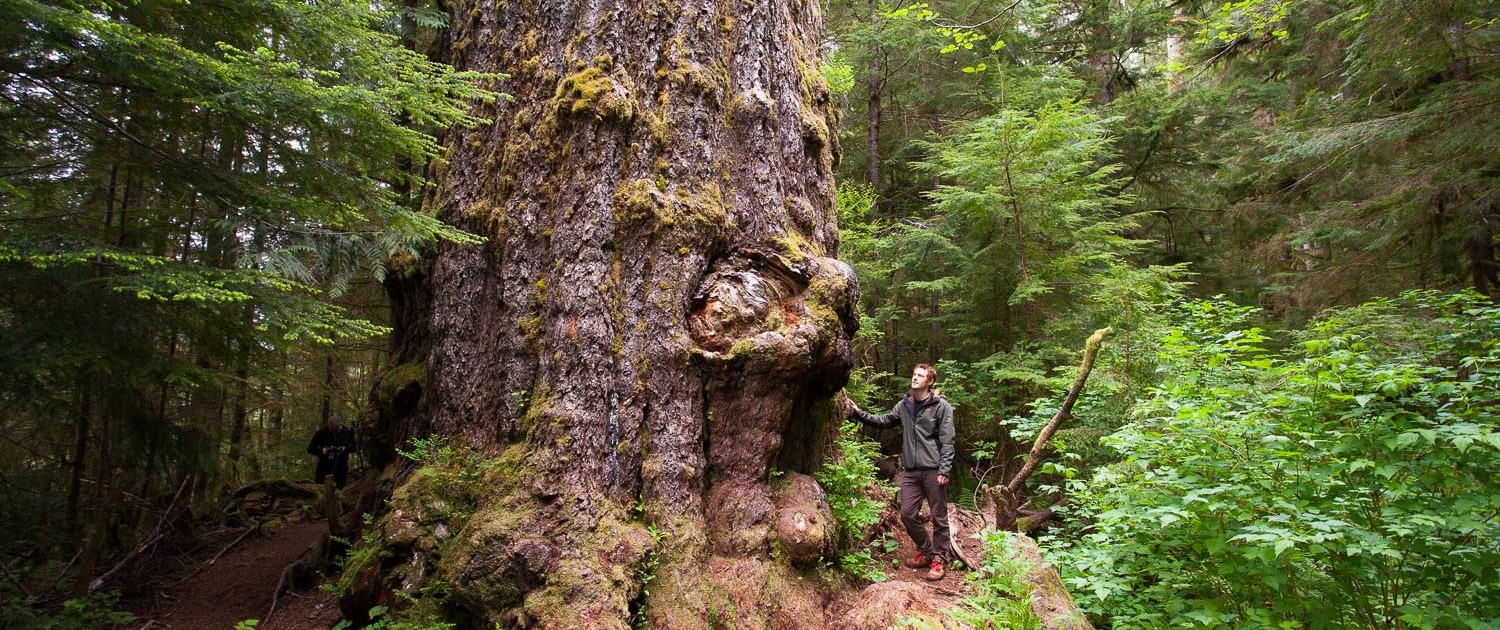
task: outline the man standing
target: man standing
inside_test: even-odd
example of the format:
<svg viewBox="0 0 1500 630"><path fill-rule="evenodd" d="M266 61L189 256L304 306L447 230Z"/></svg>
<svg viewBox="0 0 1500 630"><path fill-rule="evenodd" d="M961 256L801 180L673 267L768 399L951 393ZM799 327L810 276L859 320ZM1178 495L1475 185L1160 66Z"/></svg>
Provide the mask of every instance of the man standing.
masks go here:
<svg viewBox="0 0 1500 630"><path fill-rule="evenodd" d="M315 479L319 485L323 484L328 474L332 473L336 487L342 489L347 481L348 473L348 456L357 449L353 430L344 426L339 416L332 416L325 427L319 429L314 435L307 449L307 453L318 456Z"/></svg>
<svg viewBox="0 0 1500 630"><path fill-rule="evenodd" d="M954 457L954 429L951 406L932 391L938 373L932 366L924 363L915 365L908 394L887 414L877 415L862 411L851 401L846 399L846 411L864 424L884 428L901 426L903 441L901 470L898 474L898 496L901 518L907 532L918 547L918 553L906 563L913 567L928 566L927 580L941 580L945 574L944 567L951 557L951 543L946 494ZM923 499L928 503L933 529L931 537L918 519Z"/></svg>

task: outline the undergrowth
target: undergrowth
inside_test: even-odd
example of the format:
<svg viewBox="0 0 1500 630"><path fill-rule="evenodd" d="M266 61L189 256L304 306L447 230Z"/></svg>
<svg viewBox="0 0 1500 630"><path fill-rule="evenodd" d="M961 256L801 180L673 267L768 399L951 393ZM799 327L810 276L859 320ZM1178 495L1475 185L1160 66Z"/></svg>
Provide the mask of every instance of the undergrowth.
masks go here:
<svg viewBox="0 0 1500 630"><path fill-rule="evenodd" d="M7 580L0 580L0 627L12 630L91 630L95 628L110 627L135 621L135 616L131 613L116 609L118 594L113 592L97 593L87 596L67 599L57 606L46 606L35 596L29 595L15 584Z"/></svg>
<svg viewBox="0 0 1500 630"><path fill-rule="evenodd" d="M830 508L837 523L839 535L839 567L855 578L870 581L884 581L887 576L872 555L872 548L877 542L866 543L863 532L880 521L885 502L877 498L881 493L872 491L884 488L886 495L894 490L878 479L874 462L879 456L878 446L860 436L858 424L846 421L841 427L839 437L836 443L837 455L825 463L816 476L827 496Z"/></svg>
<svg viewBox="0 0 1500 630"><path fill-rule="evenodd" d="M1031 610L1032 588L1023 578L1027 568L1012 546L1010 532L989 530L984 533L982 542L985 550L980 566L974 567L967 578L975 587L975 593L964 600L966 606L952 611L953 618L976 627L991 628L997 630L1038 630L1042 627L1040 618Z"/></svg>

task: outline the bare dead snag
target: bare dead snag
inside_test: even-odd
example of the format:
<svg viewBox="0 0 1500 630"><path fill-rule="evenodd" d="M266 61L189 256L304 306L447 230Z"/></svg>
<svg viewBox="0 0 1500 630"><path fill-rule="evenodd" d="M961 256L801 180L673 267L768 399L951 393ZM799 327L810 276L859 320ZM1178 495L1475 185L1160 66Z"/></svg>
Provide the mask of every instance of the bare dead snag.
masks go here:
<svg viewBox="0 0 1500 630"><path fill-rule="evenodd" d="M999 522L998 516L999 506L995 498L995 489L988 485L981 485L978 492L978 510L981 517L988 526L992 526Z"/></svg>
<svg viewBox="0 0 1500 630"><path fill-rule="evenodd" d="M1028 477L1040 464L1043 448L1070 412L1091 372L1099 347L1104 339L1114 331L1111 327L1094 331L1087 341L1084 358L1078 375L1058 411L1038 435L1025 463L1007 485L995 487L981 486L981 517L1000 531L1015 531L1020 508L1017 494ZM1033 541L1023 533L1012 533L1009 553L1028 567L1022 579L1030 588L1030 607L1041 621L1041 627L1047 630L1093 630L1092 626L1073 601L1055 569L1048 565ZM1050 509L1036 513L1038 520L1050 517Z"/></svg>
<svg viewBox="0 0 1500 630"><path fill-rule="evenodd" d="M1024 465L1004 487L998 489L1001 495L997 502L996 527L1007 531L1014 530L1019 509L1018 495L1024 483L1039 465L1046 444L1056 432L1064 419L1068 417L1092 370L1100 346L1105 338L1113 333L1113 328L1107 327L1095 331L1087 341L1083 360L1078 374L1058 411L1037 436Z"/></svg>
<svg viewBox="0 0 1500 630"><path fill-rule="evenodd" d="M213 565L228 552L241 542L252 534L261 532L261 523L257 521L252 525L245 527L242 533L222 549L206 563L204 569Z"/></svg>

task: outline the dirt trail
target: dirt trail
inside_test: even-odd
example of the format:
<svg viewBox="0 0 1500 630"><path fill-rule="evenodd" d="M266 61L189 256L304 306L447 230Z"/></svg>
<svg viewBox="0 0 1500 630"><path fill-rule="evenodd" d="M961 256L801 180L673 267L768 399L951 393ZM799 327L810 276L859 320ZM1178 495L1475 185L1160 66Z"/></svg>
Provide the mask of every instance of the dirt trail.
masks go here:
<svg viewBox="0 0 1500 630"><path fill-rule="evenodd" d="M339 614L330 594L324 591L282 594L273 618L264 619L283 571L328 528L323 522L295 521L278 527L263 536L251 536L238 543L210 566L207 557L187 574L177 577L166 584L161 613L153 615L143 614L133 630L216 630L232 628L243 619L262 619L259 629L285 630L327 628L337 622Z"/></svg>

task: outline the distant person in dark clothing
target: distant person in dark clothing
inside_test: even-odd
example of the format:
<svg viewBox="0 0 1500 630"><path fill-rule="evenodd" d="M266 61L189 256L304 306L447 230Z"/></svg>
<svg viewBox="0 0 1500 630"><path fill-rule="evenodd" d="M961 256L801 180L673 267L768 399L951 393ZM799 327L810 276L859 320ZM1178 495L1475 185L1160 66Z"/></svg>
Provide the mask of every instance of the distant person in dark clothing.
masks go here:
<svg viewBox="0 0 1500 630"><path fill-rule="evenodd" d="M331 473L337 488L341 489L346 485L349 469L348 462L350 454L358 450L353 430L344 426L342 420L336 416L331 418L326 425L315 433L307 449L308 453L318 457L315 478L316 483L323 484L326 477Z"/></svg>

